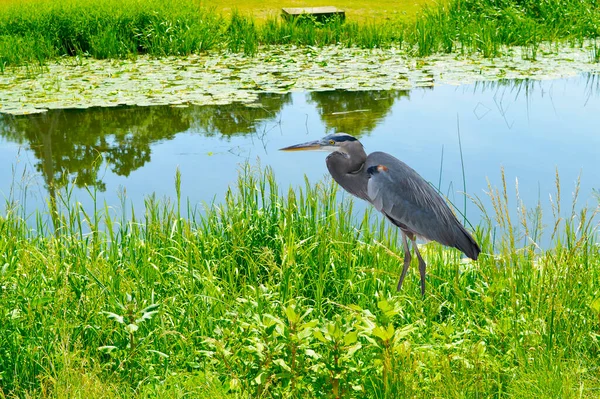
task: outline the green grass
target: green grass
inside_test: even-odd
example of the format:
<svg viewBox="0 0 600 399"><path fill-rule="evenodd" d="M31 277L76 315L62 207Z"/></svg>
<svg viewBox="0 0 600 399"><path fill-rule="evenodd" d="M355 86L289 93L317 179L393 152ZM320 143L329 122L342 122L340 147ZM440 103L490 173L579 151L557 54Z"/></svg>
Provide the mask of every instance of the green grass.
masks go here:
<svg viewBox="0 0 600 399"><path fill-rule="evenodd" d="M350 20L362 23L371 20L413 20L420 9L425 5L432 5L438 3L434 0L382 0L375 2L367 0L328 0L327 4L344 10L346 17ZM260 23L281 13L281 7L317 7L325 5L322 0L288 0L284 2L277 0L208 0L203 2L204 6L213 7L217 11L229 16L236 11L244 14L251 15Z"/></svg>
<svg viewBox="0 0 600 399"><path fill-rule="evenodd" d="M560 189L553 195L557 226L550 226L552 247L544 251L526 238L540 236L539 211L514 215L506 187L490 188L493 208L476 233L484 251L477 263L461 263L459 253L432 243L422 250L428 263L428 292L421 298L416 271L413 267L400 293L394 292L402 260L395 230L366 213L362 220L352 220L352 202L337 202L335 186L326 182L282 194L270 169L243 167L237 187L227 193L225 202L199 210L180 200L181 175L175 175L175 202L148 197L142 214L127 207L125 198L119 207L97 204L93 211L81 209L64 190L50 204L51 211L29 214L10 200L0 222L0 397L203 397L300 397L381 398L414 397L473 398L590 398L598 396L600 356L600 248L597 243L595 208L561 210Z"/></svg>
<svg viewBox="0 0 600 399"><path fill-rule="evenodd" d="M326 3L331 6L335 6L344 10L348 19L364 22L370 19L397 19L412 20L423 5L436 4L436 0L382 0L375 3L368 0L331 0ZM201 5L208 9L212 9L225 16L231 16L232 13L237 12L252 16L260 24L268 19L280 15L282 7L316 7L324 5L321 0L287 0L283 2L279 0L201 0ZM48 0L0 0L0 8L22 2L36 3L43 2ZM198 2L194 0L180 0L189 3Z"/></svg>
<svg viewBox="0 0 600 399"><path fill-rule="evenodd" d="M253 55L260 46L278 44L308 46L321 46L334 44L372 48L394 46L403 48L410 54L421 56L442 52L478 52L488 57L498 56L506 45L526 46L530 53L530 57L535 58L541 42L563 40L579 44L586 38L597 38L600 34L600 5L597 0L547 0L541 1L519 0L451 0L435 6L425 6L412 19L386 18L372 18L357 22L350 19L345 23L335 20L328 23L314 23L309 21L283 22L276 16L256 20L248 14L233 11L227 14L220 14L213 8L202 8L199 4L184 0L115 0L78 2L74 0L55 1L8 2L0 11L0 71L9 66L44 62L63 56L89 56L99 58L122 58L145 54L156 56L185 55L219 48Z"/></svg>

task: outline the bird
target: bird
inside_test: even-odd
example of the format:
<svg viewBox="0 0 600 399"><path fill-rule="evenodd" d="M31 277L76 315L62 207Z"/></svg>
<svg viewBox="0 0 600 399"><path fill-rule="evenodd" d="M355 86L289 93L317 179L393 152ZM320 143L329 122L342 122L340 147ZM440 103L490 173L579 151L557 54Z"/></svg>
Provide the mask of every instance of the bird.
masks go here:
<svg viewBox="0 0 600 399"><path fill-rule="evenodd" d="M317 150L331 152L326 158L326 166L333 179L344 189L351 194L370 203L401 231L404 252L403 267L396 290L400 291L412 258L408 243L410 239L419 264L421 294L425 296L426 263L420 253L416 242L417 238L438 242L446 246L457 248L471 259L477 260L481 250L473 236L460 222L439 193L422 177L414 169L395 157L385 152L372 152L368 156L361 142L352 135L344 133L334 133L317 140L289 146L279 149L283 151L296 151Z"/></svg>

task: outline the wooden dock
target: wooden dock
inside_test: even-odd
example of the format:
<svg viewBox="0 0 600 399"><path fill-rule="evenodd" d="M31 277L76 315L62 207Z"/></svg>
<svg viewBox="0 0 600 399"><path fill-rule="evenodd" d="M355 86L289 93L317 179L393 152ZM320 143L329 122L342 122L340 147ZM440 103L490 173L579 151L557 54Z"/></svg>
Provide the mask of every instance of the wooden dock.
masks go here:
<svg viewBox="0 0 600 399"><path fill-rule="evenodd" d="M324 6L322 7L316 7L294 8L282 8L282 16L284 19L289 21L298 18L306 17L310 17L314 18L317 22L324 22L330 19L336 17L345 20L345 11L337 8L333 6Z"/></svg>

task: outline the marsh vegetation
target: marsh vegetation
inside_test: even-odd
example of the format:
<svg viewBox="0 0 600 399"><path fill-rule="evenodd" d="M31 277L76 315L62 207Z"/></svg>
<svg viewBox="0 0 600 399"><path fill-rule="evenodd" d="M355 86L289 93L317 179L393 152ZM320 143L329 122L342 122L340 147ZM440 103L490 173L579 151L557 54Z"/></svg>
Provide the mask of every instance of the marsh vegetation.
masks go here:
<svg viewBox="0 0 600 399"><path fill-rule="evenodd" d="M212 8L202 8L196 3L184 0L116 1L61 1L31 0L23 2L7 2L0 12L0 66L44 63L49 59L64 56L89 56L97 58L126 58L142 54L157 56L191 54L217 49L254 54L260 46L277 44L307 46L343 45L348 47L377 48L394 46L420 56L441 52L478 52L490 58L501 54L505 45L527 46L534 56L541 42L565 40L574 45L581 44L584 39L596 39L600 34L600 9L596 0L550 0L539 2L520 0L451 0L435 5L427 5L411 19L377 18L359 22L334 20L324 24L308 22L284 23L275 16L256 21L252 16L235 11L225 16Z"/></svg>
<svg viewBox="0 0 600 399"><path fill-rule="evenodd" d="M429 266L428 292L423 298L413 269L400 293L394 292L401 263L397 231L369 211L356 213L353 200L340 199L336 186L326 179L294 189L278 187L273 168L242 162L237 181L220 200L201 206L181 193L199 181L176 170L171 194L163 199L148 191L141 207L134 205L121 187L118 201L103 202L104 168L125 177L149 163L153 146L192 128L228 139L265 129L293 99L290 80L278 70L269 71L260 82L253 71L251 106L224 104L241 95L234 90L210 93L219 105L207 106L71 110L24 117L0 116L0 134L5 141L28 147L36 174L41 175L46 206L27 208L27 190L9 190L0 219L0 397L28 398L155 398L293 398L316 397L349 398L443 397L594 398L600 389L600 255L597 192L578 192L581 185L561 182L557 171L549 208L523 202L501 170L498 185L487 186L487 198L472 197L482 216L473 228L484 252L477 263L462 260L459 253L431 243L422 249ZM423 8L411 18L283 23L270 15L256 19L235 9L225 14L181 0L8 1L0 12L0 68L27 65L15 78L26 87L3 81L4 91L62 108L65 100L46 93L70 92L62 80L44 81L28 69L67 56L72 70L85 64L85 58L128 59L143 55L149 65L154 57L195 55L219 49L222 65L259 54L264 46L303 46L308 62L326 69L328 60L312 60L316 47L393 48L394 54L417 55L473 53L496 58L512 45L523 46L522 58L535 59L539 51L552 51L558 41L570 47L593 43L590 61L597 61L600 12L598 1L454 0ZM369 135L415 85L430 86L443 73L452 80L450 70L415 60L416 74L397 78L407 85L392 93L313 92L305 96L323 122L319 129ZM77 75L91 88L101 72L131 80L114 62ZM493 97L499 112L490 124L512 126L501 94ZM513 67L476 64L478 76L495 67L494 79L515 72ZM232 85L249 67L218 70ZM532 90L526 81L499 83L516 87L509 95ZM591 137L571 135L569 139L589 151ZM481 119L492 109L479 106L468 111ZM597 75L589 74L586 92L597 88ZM375 79L366 67L359 75L372 83ZM206 174L218 174L220 164L212 162ZM182 90L167 93L179 97L189 89L167 81ZM442 188L443 145L438 188ZM186 68L174 62L169 66L186 73ZM265 87L279 94L258 95ZM340 65L348 57L340 51Z"/></svg>
<svg viewBox="0 0 600 399"><path fill-rule="evenodd" d="M164 182L151 175L162 186L169 184L167 196L147 195L141 206L132 204L137 180L131 178L115 200L102 201L104 191L115 190L116 183L103 172L102 161L117 175L135 175L162 152L156 145L190 130L232 141L248 135L258 141L257 132L287 121L286 106L296 115L294 104L310 104L323 124L310 129L362 133L365 144L378 133L382 120L395 127L393 116L452 99L460 101L455 89L441 91L436 101L435 88L403 92L323 92L300 95L263 95L260 108L247 106L100 108L2 118L2 138L29 147L34 170L42 176L48 204L32 210L18 191L7 197L0 221L0 356L1 393L9 397L56 397L155 398L192 396L201 398L292 397L384 398L395 397L537 397L594 398L600 386L597 373L600 332L598 200L593 193L557 176L549 200L524 204L525 184L513 191L512 176L492 171L500 185L487 187L488 198L472 196L482 215L474 230L484 252L476 263L462 260L459 252L428 243L422 249L430 268L427 296L421 298L416 268L412 269L401 293L394 292L402 262L396 229L341 195L329 179L307 182L300 188L276 184L276 174L286 170L242 163L237 183L218 200L205 206L183 195L189 185L207 185L209 174L225 180L227 167L204 154L193 154L208 159L205 167L191 167ZM594 111L599 98L588 80L575 91L552 83L511 82L475 85L464 92L492 89L488 99L527 94L523 99L533 110L522 118L489 110L489 125L503 124L502 115L523 146L530 147L521 126L536 134L540 96L561 92L549 107L561 115L578 95ZM592 141L586 134L585 113L575 113L580 126L570 119L549 118L549 124L577 126L583 136L568 136L575 146ZM288 124L299 125L297 136L282 138L293 143L306 134L303 117ZM471 146L467 131L477 129L462 118L463 146ZM447 190L461 212L463 196ZM443 165L450 165L455 154L447 146ZM397 147L389 134L379 146ZM444 169L444 185L440 169L439 187L446 187L449 171ZM423 124L421 115L414 118L426 132L436 127ZM147 182L136 195L151 191ZM321 157L317 168L321 177L324 171ZM504 108L526 108L506 102ZM408 128L411 119L400 116ZM559 152L570 149L561 142Z"/></svg>
<svg viewBox="0 0 600 399"><path fill-rule="evenodd" d="M399 265L399 242L384 222L374 229L369 212L359 221L352 221L352 201L336 202L336 188L327 182L282 194L270 170L245 166L225 201L201 211L180 199L181 175L176 174L173 203L148 197L144 211L129 210L126 201L118 208L99 203L91 213L61 195L51 215L29 215L22 209L10 207L0 221L1 294L0 299L0 365L3 395L69 397L77 393L87 397L180 397L186 393L199 397L440 397L595 397L597 393L600 309L597 284L600 262L594 219L597 207L564 212L558 177L555 207L556 221L551 250L540 250L530 238L540 233L525 211L516 221L509 216L507 187L489 190L495 207L476 232L485 253L477 264L461 261L458 253L429 243L426 252L431 274L428 294L421 299L416 278L410 278L400 294L394 291ZM30 229L31 218L37 222L34 230Z"/></svg>

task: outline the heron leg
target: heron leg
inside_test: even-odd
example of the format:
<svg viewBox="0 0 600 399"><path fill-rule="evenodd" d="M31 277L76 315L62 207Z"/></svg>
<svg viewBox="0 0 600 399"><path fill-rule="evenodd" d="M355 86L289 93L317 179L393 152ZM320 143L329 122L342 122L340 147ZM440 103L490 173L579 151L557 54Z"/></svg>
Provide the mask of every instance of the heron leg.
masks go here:
<svg viewBox="0 0 600 399"><path fill-rule="evenodd" d="M402 232L402 236L404 251L404 262L403 269L401 273L397 287L397 291L400 291L409 266L411 261L411 257L410 250L408 245L407 236L404 232Z"/></svg>
<svg viewBox="0 0 600 399"><path fill-rule="evenodd" d="M411 239L414 250L418 258L419 264L419 268L421 283L421 292L424 297L425 294L425 286L426 268L426 264L421 255L418 249L416 242L416 237L412 237Z"/></svg>

